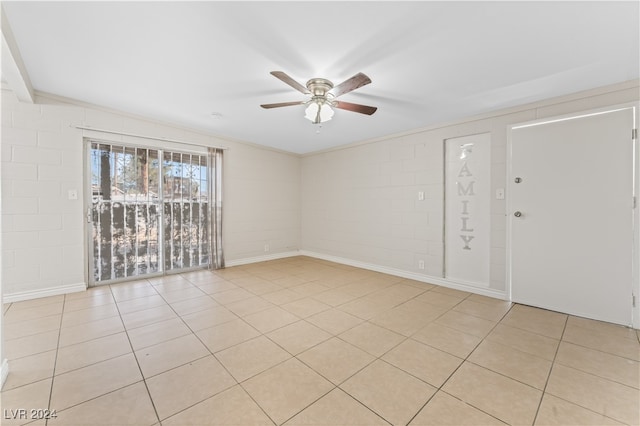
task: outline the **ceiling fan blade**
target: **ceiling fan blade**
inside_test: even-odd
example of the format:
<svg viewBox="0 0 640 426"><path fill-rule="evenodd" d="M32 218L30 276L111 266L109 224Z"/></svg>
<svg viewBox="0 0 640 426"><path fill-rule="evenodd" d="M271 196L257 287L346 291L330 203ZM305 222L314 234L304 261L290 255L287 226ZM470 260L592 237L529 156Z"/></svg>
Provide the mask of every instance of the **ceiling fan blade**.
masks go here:
<svg viewBox="0 0 640 426"><path fill-rule="evenodd" d="M333 101L333 105L337 108L359 113L364 114L371 115L377 111L377 107L368 106L364 105L351 103L342 101Z"/></svg>
<svg viewBox="0 0 640 426"><path fill-rule="evenodd" d="M285 73L281 71L272 71L271 74L293 88L304 94L310 94L309 90L304 86L299 83Z"/></svg>
<svg viewBox="0 0 640 426"><path fill-rule="evenodd" d="M352 91L372 82L369 77L362 73L359 73L354 76L341 83L330 91L337 97Z"/></svg>
<svg viewBox="0 0 640 426"><path fill-rule="evenodd" d="M267 109L291 106L304 104L306 102L300 101L294 101L292 102L275 103L269 104L265 104L259 105L263 108Z"/></svg>

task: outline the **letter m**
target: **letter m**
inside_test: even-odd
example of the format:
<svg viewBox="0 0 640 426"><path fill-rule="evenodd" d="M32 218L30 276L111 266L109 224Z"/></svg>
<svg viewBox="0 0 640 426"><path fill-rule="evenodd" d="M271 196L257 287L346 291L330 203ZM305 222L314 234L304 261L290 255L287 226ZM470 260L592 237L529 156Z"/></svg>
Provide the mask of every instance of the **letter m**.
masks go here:
<svg viewBox="0 0 640 426"><path fill-rule="evenodd" d="M469 182L465 189L464 185L460 182L456 182L457 186L458 195L461 196L469 195L471 196L475 195L474 192L474 185L475 181L470 181L472 182Z"/></svg>

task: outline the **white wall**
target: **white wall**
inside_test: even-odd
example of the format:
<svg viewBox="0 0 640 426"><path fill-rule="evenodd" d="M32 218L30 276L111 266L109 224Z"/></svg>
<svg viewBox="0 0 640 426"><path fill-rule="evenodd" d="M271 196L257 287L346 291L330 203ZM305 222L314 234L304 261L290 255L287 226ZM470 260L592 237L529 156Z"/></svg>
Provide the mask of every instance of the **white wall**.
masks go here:
<svg viewBox="0 0 640 426"><path fill-rule="evenodd" d="M41 95L37 97L35 104L20 103L11 91L2 90L2 257L3 261L2 282L5 301L76 290L86 285L86 264L83 197L83 133L116 142L138 142L135 138L79 130L71 126L82 125L102 129L177 140L209 146L226 146L224 188L225 194L223 234L226 261L265 255L264 244L270 244L270 255L299 247L300 221L299 180L300 168L298 156L217 138L175 127ZM68 200L69 189L79 190L79 200ZM169 144L146 139L144 144L161 147Z"/></svg>
<svg viewBox="0 0 640 426"><path fill-rule="evenodd" d="M223 199L225 214L223 218L225 259L229 265L238 260L298 251L300 243L300 158L296 155L284 155L277 152L257 149L250 146L240 144L225 152L225 185ZM269 251L264 251L267 244Z"/></svg>
<svg viewBox="0 0 640 426"><path fill-rule="evenodd" d="M639 100L638 81L634 81L494 113L442 126L304 156L302 160L302 249L312 254L416 277L442 284L463 288L459 283L443 280L443 141L449 138L488 132L491 136L491 193L495 194L496 188L506 188L506 160L507 126L511 124L633 101ZM506 288L506 201L491 198L491 240L489 293L503 296ZM425 201L418 201L418 191L425 191ZM419 260L425 261L425 270L418 269Z"/></svg>
<svg viewBox="0 0 640 426"><path fill-rule="evenodd" d="M266 256L287 255L301 249L307 253L447 284L454 284L442 280L443 250L443 139L490 131L492 141L491 180L492 193L505 186L507 126L511 124L638 100L638 80L430 128L301 157L242 143L220 139L185 129L40 95L35 104L20 103L10 91L2 90L2 283L5 300L40 295L47 291L70 291L85 286L86 276L83 200L67 200L68 189L83 189L83 132L70 126L80 124L98 128L187 141L205 146L225 146L224 225L224 245L227 264L236 264ZM498 295L505 290L506 232L505 201L492 199L490 290ZM134 142L134 138L95 134L116 142ZM425 201L417 201L417 191L425 191ZM425 260L425 270L418 269L418 260Z"/></svg>
<svg viewBox="0 0 640 426"><path fill-rule="evenodd" d="M9 368L8 362L4 356L3 320L5 309L3 304L0 314L0 390L1 390L6 380ZM2 269L3 261L3 256L0 256L0 302L2 302L3 288ZM2 230L2 189L0 184L0 234ZM0 176L1 176L3 167L2 166L2 152L0 149ZM2 238L0 238L0 253L2 253Z"/></svg>

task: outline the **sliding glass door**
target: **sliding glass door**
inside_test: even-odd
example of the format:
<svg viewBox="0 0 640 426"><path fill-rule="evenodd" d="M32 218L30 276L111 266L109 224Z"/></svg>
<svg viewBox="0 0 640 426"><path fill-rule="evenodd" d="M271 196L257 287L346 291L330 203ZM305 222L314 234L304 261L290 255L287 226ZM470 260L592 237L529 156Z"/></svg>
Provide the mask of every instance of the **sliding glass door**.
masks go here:
<svg viewBox="0 0 640 426"><path fill-rule="evenodd" d="M164 270L168 271L176 269L204 266L209 265L209 213L207 171L207 156L164 151L161 169L163 173L163 204L164 262Z"/></svg>
<svg viewBox="0 0 640 426"><path fill-rule="evenodd" d="M90 284L97 284L146 275L209 266L211 258L209 191L209 168L207 155L186 153L90 141L88 157L90 176L91 201L87 211L87 219L89 223Z"/></svg>

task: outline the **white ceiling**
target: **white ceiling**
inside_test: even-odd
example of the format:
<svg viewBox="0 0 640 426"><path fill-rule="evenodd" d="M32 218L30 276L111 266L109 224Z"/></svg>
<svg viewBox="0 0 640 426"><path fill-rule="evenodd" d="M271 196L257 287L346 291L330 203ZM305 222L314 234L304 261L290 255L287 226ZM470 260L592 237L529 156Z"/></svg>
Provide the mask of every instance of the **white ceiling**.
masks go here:
<svg viewBox="0 0 640 426"><path fill-rule="evenodd" d="M498 109L640 77L639 1L557 2L203 2L1 2L34 89L201 130L219 136L261 144L296 153L305 153L416 129ZM269 74L270 70L282 70L304 85L312 77L328 78L337 84L361 71L374 82L339 99L379 107L372 117L341 110L319 130L304 118L304 106L265 110L259 104L302 100L306 97ZM218 120L211 116L213 112L223 115Z"/></svg>

